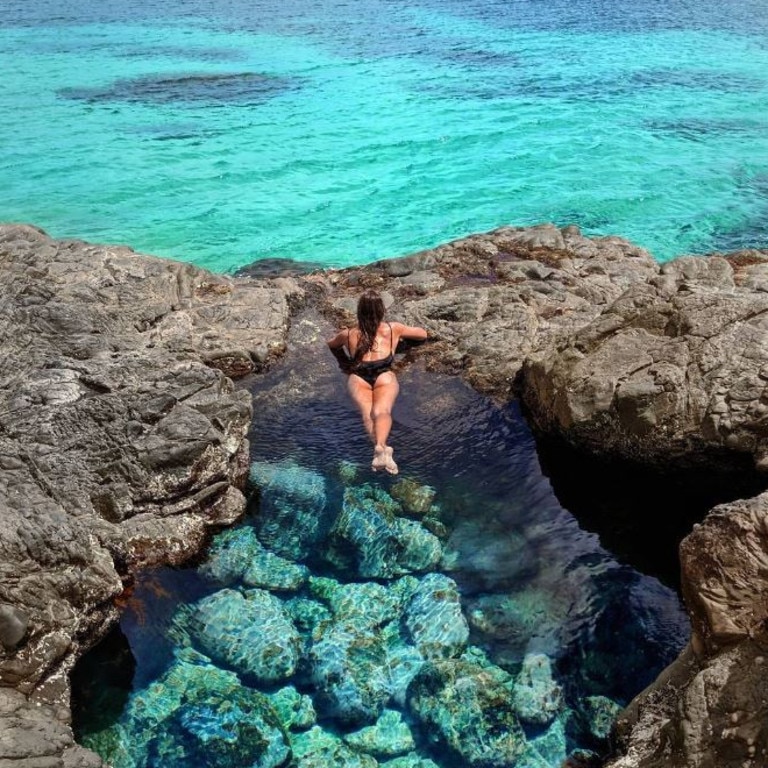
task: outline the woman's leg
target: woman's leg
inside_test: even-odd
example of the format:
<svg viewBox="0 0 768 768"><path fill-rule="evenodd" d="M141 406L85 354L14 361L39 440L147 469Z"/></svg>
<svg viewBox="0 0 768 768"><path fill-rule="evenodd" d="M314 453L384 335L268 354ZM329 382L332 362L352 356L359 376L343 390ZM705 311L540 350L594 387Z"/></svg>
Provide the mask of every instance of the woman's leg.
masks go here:
<svg viewBox="0 0 768 768"><path fill-rule="evenodd" d="M399 392L399 384L394 373L389 371L379 375L374 385L372 395L372 409L371 414L373 422L373 434L376 447L386 447L392 424L392 418L391 414L393 406Z"/></svg>
<svg viewBox="0 0 768 768"><path fill-rule="evenodd" d="M399 391L399 384L394 373L386 372L379 376L373 388L373 399L372 412L374 443L375 444L373 466L377 468L384 467L390 474L398 474L398 467L394 460L392 448L386 444L391 430L392 422L391 412Z"/></svg>
<svg viewBox="0 0 768 768"><path fill-rule="evenodd" d="M373 397L373 388L365 380L354 374L350 374L347 383L348 392L360 411L364 427L371 441L375 443L374 430L372 417Z"/></svg>

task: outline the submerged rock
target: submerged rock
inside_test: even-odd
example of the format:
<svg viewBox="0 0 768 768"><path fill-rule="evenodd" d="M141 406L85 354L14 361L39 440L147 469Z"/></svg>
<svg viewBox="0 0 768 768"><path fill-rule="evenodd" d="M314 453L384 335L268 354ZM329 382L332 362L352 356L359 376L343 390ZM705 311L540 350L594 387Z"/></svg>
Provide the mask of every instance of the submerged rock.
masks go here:
<svg viewBox="0 0 768 768"><path fill-rule="evenodd" d="M288 686L268 695L269 699L273 706L284 728L293 731L303 731L316 724L317 717L311 697L300 693L292 686Z"/></svg>
<svg viewBox="0 0 768 768"><path fill-rule="evenodd" d="M408 708L422 725L426 734L450 750L465 765L475 768L506 768L516 764L528 749L525 734L516 717L511 691L480 666L462 661L428 661L419 671L408 690Z"/></svg>
<svg viewBox="0 0 768 768"><path fill-rule="evenodd" d="M407 755L384 761L379 761L380 768L440 768L433 760L419 755L415 753L411 753Z"/></svg>
<svg viewBox="0 0 768 768"><path fill-rule="evenodd" d="M377 768L378 762L371 756L354 752L339 738L331 733L316 726L307 732L292 737L291 741L296 768L356 768Z"/></svg>
<svg viewBox="0 0 768 768"><path fill-rule="evenodd" d="M432 573L422 578L405 612L405 625L415 646L425 658L432 659L446 658L459 655L465 649L469 636L469 628L461 610L459 595L455 582L442 574Z"/></svg>
<svg viewBox="0 0 768 768"><path fill-rule="evenodd" d="M418 523L398 517L401 508L391 496L378 487L367 485L345 489L342 512L337 518L329 535L326 556L329 562L343 574L355 578L389 578L408 573L427 571L437 566L442 554L442 546L439 539Z"/></svg>
<svg viewBox="0 0 768 768"><path fill-rule="evenodd" d="M401 714L394 710L385 710L374 725L366 727L348 734L344 737L344 741L351 747L357 751L378 757L391 757L405 754L414 749L414 740L410 729L403 719Z"/></svg>
<svg viewBox="0 0 768 768"><path fill-rule="evenodd" d="M180 768L192 765L206 765L215 768L240 768L245 765L261 768L277 768L285 763L290 754L288 739L273 707L264 695L243 685L234 673L218 669L206 657L189 650L180 652L171 668L157 681L133 697L119 723L106 732L89 737L85 745L98 748L116 768L142 768L159 765ZM130 744L130 755L126 748Z"/></svg>
<svg viewBox="0 0 768 768"><path fill-rule="evenodd" d="M337 623L321 629L319 638L313 643L310 653L312 682L317 691L316 702L322 716L331 717L344 724L363 724L376 722L390 696L384 673L387 655L386 641L380 632L344 623Z"/></svg>
<svg viewBox="0 0 768 768"><path fill-rule="evenodd" d="M309 556L324 536L326 497L325 479L318 473L287 461L278 463L258 462L251 465L250 482L260 490L260 511L254 523L259 540L271 551L293 561L301 561Z"/></svg>
<svg viewBox="0 0 768 768"><path fill-rule="evenodd" d="M554 719L563 705L561 687L553 680L550 659L545 654L527 654L523 660L522 668L515 682L514 695L514 706L519 718L525 722L540 725L546 725Z"/></svg>
<svg viewBox="0 0 768 768"><path fill-rule="evenodd" d="M279 600L269 593L258 589L249 590L244 593L230 589L224 589L198 601L190 623L192 636L202 650L243 674L265 683L279 682L289 678L296 671L301 643L299 635Z"/></svg>
<svg viewBox="0 0 768 768"><path fill-rule="evenodd" d="M399 502L406 513L418 517L422 517L429 513L436 496L436 490L430 486L419 483L412 479L404 478L393 484L390 492L393 498Z"/></svg>
<svg viewBox="0 0 768 768"><path fill-rule="evenodd" d="M206 578L223 586L231 586L242 582L245 586L258 587L275 591L295 591L303 584L309 573L305 566L296 564L265 549L257 537L255 529L249 525L237 528L224 531L217 535L204 563L198 568L198 572Z"/></svg>

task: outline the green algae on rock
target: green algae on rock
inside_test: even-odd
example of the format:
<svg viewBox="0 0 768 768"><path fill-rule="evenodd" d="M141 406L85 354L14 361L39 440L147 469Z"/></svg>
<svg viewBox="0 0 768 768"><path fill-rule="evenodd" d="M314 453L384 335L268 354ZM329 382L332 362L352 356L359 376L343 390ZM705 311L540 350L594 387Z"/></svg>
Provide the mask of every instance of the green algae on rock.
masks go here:
<svg viewBox="0 0 768 768"><path fill-rule="evenodd" d="M503 685L480 666L461 660L428 661L415 677L408 691L408 703L411 711L433 736L467 765L473 768L505 768L516 763L525 754L527 747L526 737L516 715L510 687Z"/></svg>
<svg viewBox="0 0 768 768"><path fill-rule="evenodd" d="M252 589L243 593L232 589L224 589L198 601L190 622L190 630L193 640L214 659L262 682L272 683L289 679L295 672L299 657L300 639L280 600L264 590Z"/></svg>
<svg viewBox="0 0 768 768"><path fill-rule="evenodd" d="M90 735L85 740L85 745L97 750L117 768L137 768L154 765L185 768L191 765L211 765L217 768L241 768L244 764L257 768L277 768L285 763L291 751L283 725L268 698L254 689L244 686L234 673L216 668L207 657L189 649L178 651L175 662L162 677L133 698L120 724L105 732Z"/></svg>
<svg viewBox="0 0 768 768"><path fill-rule="evenodd" d="M248 525L220 532L208 552L205 562L198 568L198 573L221 586L228 586L241 582L248 587L258 587L275 591L295 591L301 587L308 575L307 568L277 555L265 548L259 540L253 527Z"/></svg>
<svg viewBox="0 0 768 768"><path fill-rule="evenodd" d="M289 461L275 463L256 462L251 465L249 480L261 492L261 513L254 522L259 539L266 547L276 554L294 561L302 561L313 553L314 548L323 535L324 512L327 500L325 478L320 474Z"/></svg>

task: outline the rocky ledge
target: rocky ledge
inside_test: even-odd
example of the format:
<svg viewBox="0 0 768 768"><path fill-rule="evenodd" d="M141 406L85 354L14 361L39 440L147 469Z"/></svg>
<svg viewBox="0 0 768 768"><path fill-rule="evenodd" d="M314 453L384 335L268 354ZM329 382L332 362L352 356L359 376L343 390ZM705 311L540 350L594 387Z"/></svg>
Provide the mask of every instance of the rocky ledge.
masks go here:
<svg viewBox="0 0 768 768"><path fill-rule="evenodd" d="M620 238L586 238L574 227L504 228L417 254L360 268L269 279L231 278L119 248L52 240L32 226L0 226L0 321L3 331L0 379L0 766L96 766L99 758L75 745L69 725L69 672L75 660L116 620L122 597L137 569L155 563L179 563L204 546L210 528L230 523L243 512L250 400L231 378L266 367L280 356L295 309L311 301L332 322L348 319L362 286L381 289L395 319L427 326L433 341L413 352L434 369L462 374L480 391L505 400L520 393L537 433L586 454L661 473L684 469L688 483L715 473L726 497L736 499L745 472L755 487L766 487L768 463L766 304L768 300L768 255L760 251L676 260L660 267L647 253ZM682 585L694 628L692 647L622 716L619 767L764 765L767 742L762 694L768 681L761 649L765 644L766 497L719 506L682 544Z"/></svg>
<svg viewBox="0 0 768 768"><path fill-rule="evenodd" d="M121 596L137 568L159 562L179 563L202 547L208 527L231 523L243 512L245 501L240 489L248 467L246 436L252 415L249 394L235 389L228 375L255 369L280 353L289 318L289 304L300 288L291 280L236 283L180 263L135 255L130 249L52 240L32 226L0 227L0 470L0 765L67 766L99 764L93 755L75 746L69 726L69 672L76 658L96 641L116 618Z"/></svg>

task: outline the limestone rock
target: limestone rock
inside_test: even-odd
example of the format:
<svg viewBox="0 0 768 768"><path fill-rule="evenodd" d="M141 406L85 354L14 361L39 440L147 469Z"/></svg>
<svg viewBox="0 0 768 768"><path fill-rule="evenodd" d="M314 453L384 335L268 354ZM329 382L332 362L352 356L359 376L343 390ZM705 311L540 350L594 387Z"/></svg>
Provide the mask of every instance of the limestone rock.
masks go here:
<svg viewBox="0 0 768 768"><path fill-rule="evenodd" d="M744 640L764 631L768 617L768 595L766 591L766 574L768 570L768 492L751 499L718 506L683 541L680 548L683 593L691 613L696 640L710 654L735 641Z"/></svg>
<svg viewBox="0 0 768 768"><path fill-rule="evenodd" d="M718 506L681 543L682 589L691 614L694 633L691 647L623 713L619 722L624 755L611 764L611 768L653 768L661 760L672 768L683 768L716 765L720 768L765 765L768 736L765 726L765 693L768 688L765 581L768 546L766 539L766 515L768 511L768 494Z"/></svg>
<svg viewBox="0 0 768 768"><path fill-rule="evenodd" d="M680 258L662 265L658 277L633 284L597 318L557 345L555 352L540 349L526 360L522 380L522 395L536 427L543 433L559 435L569 443L593 454L623 458L663 470L672 465L747 471L749 458L758 472L768 468L768 427L765 378L768 374L768 294L759 287L758 275L768 277L768 256L761 256L746 268L736 259L715 256Z"/></svg>
<svg viewBox="0 0 768 768"><path fill-rule="evenodd" d="M442 245L431 250L377 263L364 268L331 273L333 305L338 307L342 299L351 303L359 292L361 283L389 291L395 299L390 313L394 319L428 328L433 341L418 353L435 369L453 372L461 371L478 390L507 399L523 361L530 352L546 348L592 321L630 286L655 276L659 268L649 253L617 237L585 238L575 226L559 229L549 224L527 228L504 227Z"/></svg>
<svg viewBox="0 0 768 768"><path fill-rule="evenodd" d="M289 314L289 300L299 299L302 291L294 280L236 282L189 265L134 253L130 248L51 239L38 228L0 224L0 607L0 680L26 697L34 713L37 704L54 706L50 731L35 730L38 747L28 741L28 760L86 766L101 762L73 744L69 727L69 671L76 657L102 635L117 614L113 602L139 566L182 562L203 546L209 526L230 523L243 512L244 457L251 412L249 393L236 390L229 376L264 368L282 352ZM0 734L13 727L2 714Z"/></svg>

